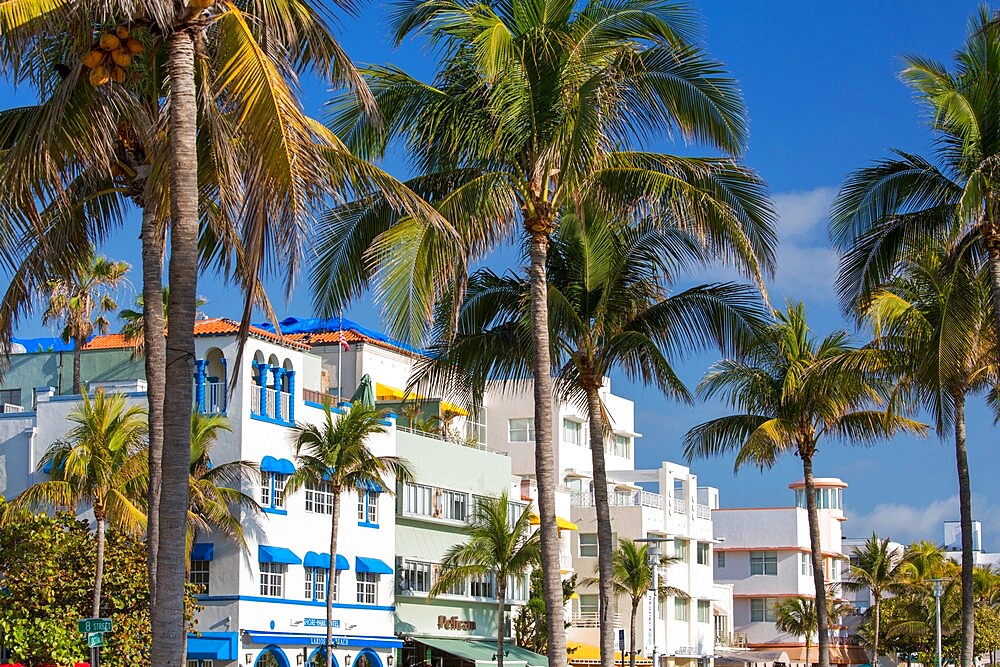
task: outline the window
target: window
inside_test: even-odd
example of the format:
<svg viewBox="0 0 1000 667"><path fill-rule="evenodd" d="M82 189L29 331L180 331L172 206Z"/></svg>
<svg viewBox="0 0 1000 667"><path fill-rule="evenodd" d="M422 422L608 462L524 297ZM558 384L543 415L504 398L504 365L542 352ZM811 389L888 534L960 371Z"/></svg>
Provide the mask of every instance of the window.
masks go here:
<svg viewBox="0 0 1000 667"><path fill-rule="evenodd" d="M377 587L379 579L379 574L367 573L357 573L357 602L361 604L377 604Z"/></svg>
<svg viewBox="0 0 1000 667"><path fill-rule="evenodd" d="M581 614L597 614L599 611L599 595L591 594L579 594L579 609Z"/></svg>
<svg viewBox="0 0 1000 667"><path fill-rule="evenodd" d="M455 491L443 490L441 494L441 505L440 514L441 518L458 521L466 521L468 517L468 508L469 498L467 493L459 492Z"/></svg>
<svg viewBox="0 0 1000 667"><path fill-rule="evenodd" d="M711 547L710 543L702 542L697 542L697 563L700 565L710 565L710 553Z"/></svg>
<svg viewBox="0 0 1000 667"><path fill-rule="evenodd" d="M3 404L9 404L22 406L21 399L21 388L15 389L0 389L0 408L2 408Z"/></svg>
<svg viewBox="0 0 1000 667"><path fill-rule="evenodd" d="M467 440L485 445L487 441L487 407L479 406L471 411L467 418L465 427Z"/></svg>
<svg viewBox="0 0 1000 667"><path fill-rule="evenodd" d="M315 483L310 481L306 483L305 490L305 511L330 515L332 512L332 506L333 496L332 487L329 482L325 482Z"/></svg>
<svg viewBox="0 0 1000 667"><path fill-rule="evenodd" d="M484 598L495 598L495 579L493 573L485 573L487 574L474 576L470 578L470 596Z"/></svg>
<svg viewBox="0 0 1000 667"><path fill-rule="evenodd" d="M259 563L260 573L260 592L261 596L270 597L283 597L284 593L284 580L286 569L286 565L281 563L263 563Z"/></svg>
<svg viewBox="0 0 1000 667"><path fill-rule="evenodd" d="M598 542L596 533L579 533L579 557L588 557L593 558L598 556Z"/></svg>
<svg viewBox="0 0 1000 667"><path fill-rule="evenodd" d="M674 539L674 556L682 562L687 562L689 554L689 544L688 540L680 539Z"/></svg>
<svg viewBox="0 0 1000 667"><path fill-rule="evenodd" d="M508 576L507 581L507 594L509 600L522 601L527 601L530 596L530 579L526 576L516 577L512 576Z"/></svg>
<svg viewBox="0 0 1000 667"><path fill-rule="evenodd" d="M583 424L577 421L568 419L563 420L562 438L563 442L578 446L583 446Z"/></svg>
<svg viewBox="0 0 1000 667"><path fill-rule="evenodd" d="M433 491L432 487L406 483L403 489L403 510L405 514L420 516L433 516L434 512Z"/></svg>
<svg viewBox="0 0 1000 667"><path fill-rule="evenodd" d="M800 561L800 574L804 576L813 576L813 571L812 562L810 553L799 553Z"/></svg>
<svg viewBox="0 0 1000 667"><path fill-rule="evenodd" d="M722 568L726 567L726 552L716 552L717 562L717 567Z"/></svg>
<svg viewBox="0 0 1000 667"><path fill-rule="evenodd" d="M357 512L359 525L378 527L377 503L379 492L368 490L366 491L358 490L358 505Z"/></svg>
<svg viewBox="0 0 1000 667"><path fill-rule="evenodd" d="M203 560L196 560L192 559L190 562L190 574L189 579L190 583L202 587L198 594L210 595L210 567L211 561Z"/></svg>
<svg viewBox="0 0 1000 667"><path fill-rule="evenodd" d="M680 621L688 621L688 600L680 598L674 598L674 619Z"/></svg>
<svg viewBox="0 0 1000 667"><path fill-rule="evenodd" d="M427 562L411 561L407 560L402 562L401 573L401 587L403 591L425 593L429 593L431 586L431 574L432 568L431 563Z"/></svg>
<svg viewBox="0 0 1000 667"><path fill-rule="evenodd" d="M835 558L831 558L830 562L831 566L830 580L835 582L841 580L842 573L841 570L842 563L839 559Z"/></svg>
<svg viewBox="0 0 1000 667"><path fill-rule="evenodd" d="M698 623L711 623L711 604L709 600L698 600L697 605Z"/></svg>
<svg viewBox="0 0 1000 667"><path fill-rule="evenodd" d="M526 504L510 502L508 504L508 521L510 525L514 525L520 518L527 506Z"/></svg>
<svg viewBox="0 0 1000 667"><path fill-rule="evenodd" d="M777 552L773 551L750 551L750 575L777 575Z"/></svg>
<svg viewBox="0 0 1000 667"><path fill-rule="evenodd" d="M508 420L509 436L509 442L534 442L535 438L535 431L534 418L513 418Z"/></svg>
<svg viewBox="0 0 1000 667"><path fill-rule="evenodd" d="M328 569L317 567L305 567L305 600L325 601L328 577ZM334 599L336 599L336 591L334 590L332 594Z"/></svg>
<svg viewBox="0 0 1000 667"><path fill-rule="evenodd" d="M288 476L287 474L272 472L261 472L261 504L265 510L284 510L284 489Z"/></svg>
<svg viewBox="0 0 1000 667"><path fill-rule="evenodd" d="M616 434L614 437L613 452L616 456L632 459L632 437Z"/></svg>
<svg viewBox="0 0 1000 667"><path fill-rule="evenodd" d="M750 622L775 622L774 610L774 606L776 602L776 598L750 598Z"/></svg>

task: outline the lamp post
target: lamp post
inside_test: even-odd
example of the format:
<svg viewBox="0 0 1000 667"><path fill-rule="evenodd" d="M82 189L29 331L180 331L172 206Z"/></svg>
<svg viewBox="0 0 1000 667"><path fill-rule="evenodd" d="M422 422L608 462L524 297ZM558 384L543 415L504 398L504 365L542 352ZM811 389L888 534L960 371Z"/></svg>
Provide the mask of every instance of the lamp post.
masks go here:
<svg viewBox="0 0 1000 667"><path fill-rule="evenodd" d="M936 667L941 667L942 663L942 643L941 620L941 597L944 592L944 585L945 579L931 579L933 586L933 593L935 600L936 630Z"/></svg>
<svg viewBox="0 0 1000 667"><path fill-rule="evenodd" d="M657 667L656 658L656 627L658 620L658 614L657 609L659 585L658 580L659 565L661 556L660 544L666 542L672 542L674 538L670 537L651 537L634 539L635 543L646 543L649 545L647 549L647 556L652 572L652 638L651 657L652 667ZM634 653L635 648L631 647Z"/></svg>

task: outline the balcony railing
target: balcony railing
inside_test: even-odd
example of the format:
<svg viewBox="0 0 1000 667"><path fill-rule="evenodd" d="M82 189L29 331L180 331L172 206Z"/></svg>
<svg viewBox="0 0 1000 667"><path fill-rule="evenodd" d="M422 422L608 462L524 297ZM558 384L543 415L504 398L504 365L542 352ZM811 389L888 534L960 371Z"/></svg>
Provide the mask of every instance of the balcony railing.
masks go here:
<svg viewBox="0 0 1000 667"><path fill-rule="evenodd" d="M205 399L204 412L207 414L225 414L227 408L226 404L227 396L227 388L225 382L206 382L204 386L205 392Z"/></svg>
<svg viewBox="0 0 1000 667"><path fill-rule="evenodd" d="M290 393L267 387L262 387L253 383L250 394L251 402L251 416L267 421L284 424L291 424L291 402L292 398Z"/></svg>
<svg viewBox="0 0 1000 667"><path fill-rule="evenodd" d="M671 499L671 502L673 513L686 514L687 510L688 504L686 500L682 498L677 498L675 497Z"/></svg>
<svg viewBox="0 0 1000 667"><path fill-rule="evenodd" d="M572 617L572 625L581 628L594 628L599 627L600 623L599 612L575 612ZM613 627L622 627L621 615L615 612L612 616L612 621Z"/></svg>
<svg viewBox="0 0 1000 667"><path fill-rule="evenodd" d="M715 643L716 647L746 648L747 644L748 638L746 633L717 633L715 639Z"/></svg>
<svg viewBox="0 0 1000 667"><path fill-rule="evenodd" d="M624 507L639 506L662 510L662 495L644 491L620 492L609 493L609 506ZM572 495L572 505L578 507L595 507L595 495L590 492L577 492Z"/></svg>
<svg viewBox="0 0 1000 667"><path fill-rule="evenodd" d="M707 505L699 504L695 504L695 514L697 518L702 519L711 519L711 508Z"/></svg>

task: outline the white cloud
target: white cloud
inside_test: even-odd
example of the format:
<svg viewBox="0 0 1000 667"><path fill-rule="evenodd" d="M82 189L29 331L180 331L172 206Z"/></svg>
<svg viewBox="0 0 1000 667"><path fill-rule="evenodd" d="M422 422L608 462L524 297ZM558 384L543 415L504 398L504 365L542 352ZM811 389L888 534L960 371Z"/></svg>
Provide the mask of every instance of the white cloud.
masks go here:
<svg viewBox="0 0 1000 667"><path fill-rule="evenodd" d="M844 534L853 537L865 537L875 533L882 537L889 537L898 542L906 544L919 540L929 540L941 545L944 539L943 526L944 521L957 521L959 517L958 495L950 497L931 501L923 506L900 503L883 503L876 506L871 512L856 514L847 509L848 522L844 525ZM1000 550L1000 506L986 497L977 494L972 497L973 519L982 522L984 547L988 550L995 551Z"/></svg>
<svg viewBox="0 0 1000 667"><path fill-rule="evenodd" d="M828 211L837 191L833 188L825 186L806 191L777 194L774 199L778 220L779 247L777 252L776 273L769 286L774 304L779 307L786 298L814 301L818 299L834 299L834 285L838 264L837 256L828 243L827 229Z"/></svg>

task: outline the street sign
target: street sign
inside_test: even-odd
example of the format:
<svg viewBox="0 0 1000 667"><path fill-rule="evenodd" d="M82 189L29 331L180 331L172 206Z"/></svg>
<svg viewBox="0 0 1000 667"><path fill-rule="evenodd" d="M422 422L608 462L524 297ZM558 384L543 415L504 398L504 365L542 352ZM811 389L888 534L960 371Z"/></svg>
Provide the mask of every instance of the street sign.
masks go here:
<svg viewBox="0 0 1000 667"><path fill-rule="evenodd" d="M111 632L113 627L111 619L99 618L89 618L87 619L79 619L78 624L79 632L87 634L90 633L102 633Z"/></svg>
<svg viewBox="0 0 1000 667"><path fill-rule="evenodd" d="M92 648L104 646L103 634L99 633L93 633L88 635L88 647Z"/></svg>

